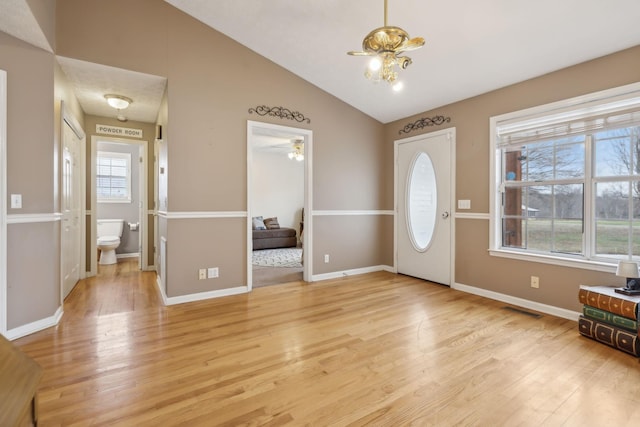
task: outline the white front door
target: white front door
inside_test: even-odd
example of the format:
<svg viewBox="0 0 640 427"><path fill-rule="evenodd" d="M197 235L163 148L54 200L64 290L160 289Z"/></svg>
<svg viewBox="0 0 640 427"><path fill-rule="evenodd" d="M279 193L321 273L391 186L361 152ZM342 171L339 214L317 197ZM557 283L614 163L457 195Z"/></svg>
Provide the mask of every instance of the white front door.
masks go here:
<svg viewBox="0 0 640 427"><path fill-rule="evenodd" d="M453 128L401 140L395 142L396 172L396 263L398 273L404 274L447 285L451 284L453 266L452 261L453 212L452 199L455 164L452 160L455 154L455 128Z"/></svg>
<svg viewBox="0 0 640 427"><path fill-rule="evenodd" d="M67 123L63 121L62 137L63 141L62 178L62 216L61 239L62 295L63 299L69 294L80 278L81 252L81 245L80 214L81 210L80 153L81 140Z"/></svg>

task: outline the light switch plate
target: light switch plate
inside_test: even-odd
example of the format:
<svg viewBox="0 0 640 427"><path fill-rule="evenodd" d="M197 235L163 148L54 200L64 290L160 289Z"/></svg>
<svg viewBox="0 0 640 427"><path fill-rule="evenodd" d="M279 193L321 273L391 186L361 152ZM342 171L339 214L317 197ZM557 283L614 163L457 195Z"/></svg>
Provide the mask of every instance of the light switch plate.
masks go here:
<svg viewBox="0 0 640 427"><path fill-rule="evenodd" d="M11 209L21 209L22 207L22 195L20 194L11 194Z"/></svg>
<svg viewBox="0 0 640 427"><path fill-rule="evenodd" d="M460 199L462 200L458 200L458 209L471 209L471 202L470 200Z"/></svg>

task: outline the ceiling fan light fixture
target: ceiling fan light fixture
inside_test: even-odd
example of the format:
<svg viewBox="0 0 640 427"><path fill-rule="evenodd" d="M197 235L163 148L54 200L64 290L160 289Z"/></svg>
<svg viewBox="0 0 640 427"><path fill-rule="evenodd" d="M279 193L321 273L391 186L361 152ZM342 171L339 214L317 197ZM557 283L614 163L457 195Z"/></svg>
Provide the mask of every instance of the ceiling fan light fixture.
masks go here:
<svg viewBox="0 0 640 427"><path fill-rule="evenodd" d="M133 101L129 98L124 96L112 94L108 94L104 96L110 106L115 109L119 110L126 109Z"/></svg>
<svg viewBox="0 0 640 427"><path fill-rule="evenodd" d="M406 69L412 62L411 58L404 56L397 56L405 52L417 49L421 47L425 44L425 40L421 37L410 38L407 32L398 27L387 25L387 0L384 0L384 27L377 28L370 32L364 39L362 43L362 51L351 51L346 53L353 56L373 56L365 72L365 76L374 82L378 82L383 80L391 84L397 79L398 75L396 69Z"/></svg>
<svg viewBox="0 0 640 427"><path fill-rule="evenodd" d="M288 158L291 160L303 161L304 160L303 147L303 142L297 140L294 144L294 151L288 153Z"/></svg>
<svg viewBox="0 0 640 427"><path fill-rule="evenodd" d="M376 72L379 71L382 66L382 61L380 57L376 56L371 59L369 63L368 70L372 72Z"/></svg>

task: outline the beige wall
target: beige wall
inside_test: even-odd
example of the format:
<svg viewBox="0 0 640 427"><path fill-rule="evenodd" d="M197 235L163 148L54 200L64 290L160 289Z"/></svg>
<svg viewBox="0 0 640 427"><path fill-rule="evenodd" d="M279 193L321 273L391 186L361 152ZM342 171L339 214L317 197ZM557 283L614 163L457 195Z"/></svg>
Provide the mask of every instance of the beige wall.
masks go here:
<svg viewBox="0 0 640 427"><path fill-rule="evenodd" d="M53 55L0 32L0 68L7 71L7 194L22 194L23 209L8 209L7 248L7 328L11 329L53 316L60 305L59 234L59 223L52 219L56 204L54 198L55 176L56 172L54 150L54 64ZM16 223L16 216L30 215L36 222ZM42 298L37 301L32 300L34 295Z"/></svg>
<svg viewBox="0 0 640 427"><path fill-rule="evenodd" d="M420 118L441 115L451 118L451 123L427 130L422 133L447 127L456 127L457 140L456 155L456 199L470 199L472 209L457 212L489 213L489 117L640 81L640 46L611 55L568 68L524 82L388 124L386 128L387 152L387 182L393 182L393 140L398 139L398 130ZM577 298L577 291L580 284L599 284L620 285L624 282L614 275L573 268L553 266L547 264L510 260L489 255L489 221L481 219L456 219L456 257L455 282L576 311L582 310ZM530 275L539 276L540 288L534 289L530 287ZM388 206L392 203L393 192L391 187L386 192Z"/></svg>
<svg viewBox="0 0 640 427"><path fill-rule="evenodd" d="M255 120L314 130L313 210L383 210L383 198L380 192L384 178L381 169L384 164L383 125L165 3L151 0L130 1L88 2L80 0L58 0L57 5L57 46L59 55L167 77L168 81L166 112L170 125L164 126L160 160L166 164L159 188L161 195L166 191L167 207L161 204L159 211L167 210L169 216L160 218L160 227L168 241L168 296L176 296L234 287L246 282L246 233L243 218L232 220L233 226L223 227L231 220L224 218L196 219L172 218L170 213L239 212L247 210L246 121ZM380 246L383 235L388 236L389 228L374 226L349 234L349 242L361 242L362 250L357 258L345 253L341 262L331 266L338 272L338 265L347 269L379 264L378 249L374 256L365 245ZM310 124L257 116L247 111L259 105L281 106L299 111L311 120ZM344 241L315 233L315 245L333 253L339 253ZM220 279L197 281L197 269L212 266L221 267ZM189 233L201 226L201 233L193 232L190 239L184 239L177 229ZM360 155L345 159L344 146ZM331 220L349 223L349 218L338 217ZM374 217L364 220L378 222ZM103 37L106 32L115 37Z"/></svg>

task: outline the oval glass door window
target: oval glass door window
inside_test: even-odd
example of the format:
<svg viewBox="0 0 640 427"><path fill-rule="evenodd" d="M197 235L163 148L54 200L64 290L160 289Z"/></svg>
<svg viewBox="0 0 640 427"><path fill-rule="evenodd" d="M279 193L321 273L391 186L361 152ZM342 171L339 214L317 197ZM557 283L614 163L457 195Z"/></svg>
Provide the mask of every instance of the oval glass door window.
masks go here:
<svg viewBox="0 0 640 427"><path fill-rule="evenodd" d="M437 186L434 168L432 161L428 154L424 152L420 152L416 156L408 172L407 183L406 207L407 217L407 226L410 239L415 249L420 252L424 252L429 246L432 240L434 233L436 221L437 207Z"/></svg>

